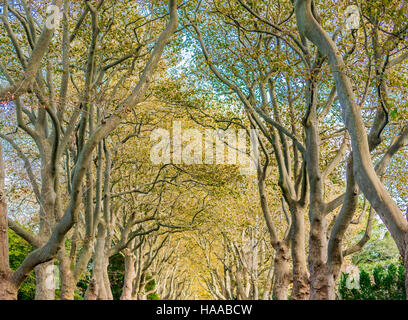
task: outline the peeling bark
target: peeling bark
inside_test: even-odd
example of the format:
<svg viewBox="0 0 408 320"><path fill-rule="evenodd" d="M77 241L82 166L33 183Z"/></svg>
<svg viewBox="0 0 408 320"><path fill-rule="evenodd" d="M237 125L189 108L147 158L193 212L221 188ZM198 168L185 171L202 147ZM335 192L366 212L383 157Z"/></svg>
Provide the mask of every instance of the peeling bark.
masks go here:
<svg viewBox="0 0 408 320"><path fill-rule="evenodd" d="M288 290L291 279L291 274L290 255L288 246L284 244L280 244L276 250L274 264L274 278L273 291L272 296L273 300L287 300L288 296Z"/></svg>
<svg viewBox="0 0 408 320"><path fill-rule="evenodd" d="M60 296L61 300L74 300L74 294L76 287L76 281L75 281L73 272L71 269L70 260L66 257L62 257L60 256L64 254L63 252L65 251L60 251L59 254L59 266L61 281L61 285Z"/></svg>
<svg viewBox="0 0 408 320"><path fill-rule="evenodd" d="M135 269L135 265L136 259L129 249L125 249L124 252L125 259L124 282L122 292L122 294L120 298L122 300L133 300L132 292L133 290L133 282L135 278L136 274Z"/></svg>
<svg viewBox="0 0 408 320"><path fill-rule="evenodd" d="M54 267L54 263L55 262L51 261L46 263L41 264L35 267L36 283L36 287L35 300L55 300L55 288Z"/></svg>
<svg viewBox="0 0 408 320"><path fill-rule="evenodd" d="M0 274L0 300L17 300L17 295L18 289L11 283L10 278L10 273L8 274Z"/></svg>
<svg viewBox="0 0 408 320"><path fill-rule="evenodd" d="M310 285L309 276L307 268L307 262L305 252L305 237L304 214L304 209L298 206L291 206L291 204L289 208L292 215L291 245L293 265L293 287L291 297L292 300L304 300L308 299L310 291Z"/></svg>

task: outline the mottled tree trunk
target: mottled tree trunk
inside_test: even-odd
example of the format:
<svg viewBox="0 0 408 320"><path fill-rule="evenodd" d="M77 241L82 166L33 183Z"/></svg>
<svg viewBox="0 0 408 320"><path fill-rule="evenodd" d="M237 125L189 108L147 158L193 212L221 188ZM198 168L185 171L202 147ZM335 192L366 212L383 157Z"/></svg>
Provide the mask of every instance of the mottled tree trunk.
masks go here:
<svg viewBox="0 0 408 320"><path fill-rule="evenodd" d="M121 300L132 300L133 283L136 276L135 267L135 259L134 255L130 252L129 248L124 250L125 258L125 267L124 282L122 291Z"/></svg>
<svg viewBox="0 0 408 320"><path fill-rule="evenodd" d="M324 216L320 215L312 218L311 225L309 247L309 261L310 283L310 300L329 300L329 288L327 263L327 250L326 227L326 221Z"/></svg>
<svg viewBox="0 0 408 320"><path fill-rule="evenodd" d="M304 214L304 210L297 206L290 206L290 210L292 215L292 229L291 231L292 235L291 239L293 267L293 288L291 296L291 300L307 300L309 297L309 292L310 288L309 283L309 277L307 269L307 265L305 251L305 237Z"/></svg>
<svg viewBox="0 0 408 320"><path fill-rule="evenodd" d="M74 275L70 267L69 259L59 259L60 263L59 269L60 271L61 283L60 298L63 300L74 300L75 291L76 287L76 282L74 278Z"/></svg>
<svg viewBox="0 0 408 320"><path fill-rule="evenodd" d="M94 300L94 299L101 300L109 300L113 299L111 291L107 272L107 268L109 263L106 257L106 228L101 222L98 227L98 233L97 240L95 248L94 261L94 267L92 281L87 290L86 294L85 299Z"/></svg>
<svg viewBox="0 0 408 320"><path fill-rule="evenodd" d="M108 273L109 259L108 257L105 257L103 273L103 277L104 285L106 296L105 300L113 300L113 295L111 290L111 286Z"/></svg>
<svg viewBox="0 0 408 320"><path fill-rule="evenodd" d="M55 207L56 193L54 187L55 177L53 171L53 163L51 159L52 149L48 143L44 143L43 149L43 154L41 164L41 182L40 205L40 219L39 238L42 244L45 244L48 240L52 233L52 230L55 225ZM53 260L38 265L34 268L36 280L36 287L35 300L55 300L55 285Z"/></svg>
<svg viewBox="0 0 408 320"><path fill-rule="evenodd" d="M403 256L404 264L405 284L405 288L406 298L408 301L408 249L406 250L405 251ZM408 232L405 236L405 241L407 249L408 247ZM408 221L408 217L407 215L407 219Z"/></svg>
<svg viewBox="0 0 408 320"><path fill-rule="evenodd" d="M274 263L274 277L273 292L272 296L273 300L287 300L288 296L288 288L290 283L291 277L291 266L289 261L290 259L289 247L285 244L281 244L276 251Z"/></svg>
<svg viewBox="0 0 408 320"><path fill-rule="evenodd" d="M84 299L87 300L97 300L98 298L98 287L96 281L97 280L93 277L91 280L85 293Z"/></svg>
<svg viewBox="0 0 408 320"><path fill-rule="evenodd" d="M287 293L290 282L290 277L289 250L288 246L289 238L286 236L284 240L280 241L275 229L267 199L266 186L265 188L266 167L262 168L258 162L257 174L258 172L258 188L261 206L264 217L271 239L272 246L275 250L274 273L274 282L272 292L272 298L275 300L287 300ZM299 230L302 231L301 224L299 224Z"/></svg>
<svg viewBox="0 0 408 320"><path fill-rule="evenodd" d="M13 285L9 279L10 279L10 273L8 274L0 274L0 300L17 300L17 295L18 289L14 286Z"/></svg>
<svg viewBox="0 0 408 320"><path fill-rule="evenodd" d="M55 286L54 267L54 262L50 261L39 265L35 267L36 283L36 287L35 300L55 300L55 290L56 284Z"/></svg>

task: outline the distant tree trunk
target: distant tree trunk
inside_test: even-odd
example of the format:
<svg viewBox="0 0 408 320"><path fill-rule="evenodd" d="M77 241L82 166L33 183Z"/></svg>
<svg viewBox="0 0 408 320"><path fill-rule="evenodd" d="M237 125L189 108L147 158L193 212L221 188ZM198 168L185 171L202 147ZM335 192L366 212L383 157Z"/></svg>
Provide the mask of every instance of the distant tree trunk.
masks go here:
<svg viewBox="0 0 408 320"><path fill-rule="evenodd" d="M5 170L3 156L2 145L0 142L0 300L17 300L17 289L11 281L11 276L12 272L9 266L8 232L7 209L5 190Z"/></svg>

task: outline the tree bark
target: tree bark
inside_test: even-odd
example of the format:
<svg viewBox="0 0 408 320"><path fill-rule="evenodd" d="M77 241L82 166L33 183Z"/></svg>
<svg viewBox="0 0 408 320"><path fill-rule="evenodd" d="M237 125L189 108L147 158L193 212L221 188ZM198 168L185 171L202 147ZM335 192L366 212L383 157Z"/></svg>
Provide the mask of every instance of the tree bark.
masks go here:
<svg viewBox="0 0 408 320"><path fill-rule="evenodd" d="M307 150L305 155L306 159L306 164L310 187L310 194L309 217L310 224L309 241L309 251L308 260L310 276L310 300L328 300L328 287L327 276L328 272L326 263L327 257L327 241L326 237L327 223L325 218L324 205L322 172L320 168L320 147L318 117L317 112L318 90L315 80L315 69L320 67L320 56L318 55L314 64L310 71L311 79L307 81L306 95L307 111L303 123L306 134L306 144Z"/></svg>
<svg viewBox="0 0 408 320"><path fill-rule="evenodd" d="M35 267L36 283L36 287L35 300L55 300L55 286L54 267L54 263L55 262L51 261L46 263L41 264Z"/></svg>
<svg viewBox="0 0 408 320"><path fill-rule="evenodd" d="M262 169L260 163L257 164L258 184L258 189L262 211L269 233L271 239L271 243L276 252L275 255L274 268L275 266L274 277L273 291L272 298L275 300L287 300L287 294L290 281L290 271L288 243L288 238L281 241L278 238L271 215L269 206L267 200L267 196L265 184L266 172L268 161Z"/></svg>
<svg viewBox="0 0 408 320"><path fill-rule="evenodd" d="M71 270L70 259L66 257L62 257L60 256L64 254L64 250L59 251L59 266L61 281L61 285L60 296L61 300L74 300L75 291L76 287L76 283L73 271Z"/></svg>
<svg viewBox="0 0 408 320"><path fill-rule="evenodd" d="M406 250L406 253L404 257L404 264L405 284L406 300L408 300L408 250ZM408 234L407 236L406 243L408 243Z"/></svg>
<svg viewBox="0 0 408 320"><path fill-rule="evenodd" d="M93 300L95 299L100 300L108 300L112 298L108 280L107 277L107 266L108 266L105 247L106 247L106 229L102 222L98 227L98 232L95 250L94 259L94 267L92 280L93 284L91 283L88 287L86 294L86 299Z"/></svg>
<svg viewBox="0 0 408 320"><path fill-rule="evenodd" d="M276 250L274 264L274 279L272 299L275 300L287 300L288 296L288 290L291 278L291 274L290 255L288 246L285 244L280 244Z"/></svg>
<svg viewBox="0 0 408 320"><path fill-rule="evenodd" d="M8 232L7 207L5 189L5 168L4 164L2 146L0 141L0 300L17 300L17 289L11 281L12 272L9 266L9 255Z"/></svg>
<svg viewBox="0 0 408 320"><path fill-rule="evenodd" d="M122 291L121 300L133 300L132 292L133 290L133 283L136 276L135 267L135 263L136 259L132 253L127 247L124 251L125 259L125 267L124 282Z"/></svg>
<svg viewBox="0 0 408 320"><path fill-rule="evenodd" d="M18 290L12 283L9 279L10 278L10 274L11 273L7 274L2 273L1 275L0 273L0 300L17 300L17 294Z"/></svg>
<svg viewBox="0 0 408 320"><path fill-rule="evenodd" d="M86 300L97 300L98 298L98 285L97 285L95 277L93 277L90 282L86 291L84 298Z"/></svg>
<svg viewBox="0 0 408 320"><path fill-rule="evenodd" d="M304 209L297 205L290 204L289 208L292 216L291 245L293 265L293 287L291 297L292 300L305 300L309 298L310 284L305 252L305 237L304 214Z"/></svg>
<svg viewBox="0 0 408 320"><path fill-rule="evenodd" d="M103 276L104 286L106 294L106 300L113 300L113 294L112 294L110 281L108 273L109 260L110 259L106 256L104 260Z"/></svg>
<svg viewBox="0 0 408 320"><path fill-rule="evenodd" d="M310 282L310 300L329 300L328 271L326 262L327 254L326 225L326 220L324 216L315 216L311 218L309 246L309 260Z"/></svg>
<svg viewBox="0 0 408 320"><path fill-rule="evenodd" d="M351 156L347 164L347 184L344 202L340 212L336 220L331 233L328 248L328 264L328 293L329 299L335 299L335 283L339 275L343 260L342 244L344 235L353 218L353 217L358 205L359 190L353 174L353 160Z"/></svg>

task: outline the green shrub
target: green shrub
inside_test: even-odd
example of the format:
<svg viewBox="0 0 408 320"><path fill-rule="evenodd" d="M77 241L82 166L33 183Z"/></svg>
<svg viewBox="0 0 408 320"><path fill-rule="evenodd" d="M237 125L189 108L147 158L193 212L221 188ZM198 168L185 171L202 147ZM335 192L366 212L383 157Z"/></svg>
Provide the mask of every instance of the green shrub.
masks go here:
<svg viewBox="0 0 408 320"><path fill-rule="evenodd" d="M11 230L9 230L9 261L11 270L16 270L21 264L26 257L33 249L28 243L15 233ZM35 297L35 291L36 283L35 274L33 270L21 286L18 292L17 296L19 300L33 300Z"/></svg>
<svg viewBox="0 0 408 320"><path fill-rule="evenodd" d="M347 285L347 280L350 274L344 273L341 274L339 285L339 292L341 299L346 300L406 300L404 267L401 265L395 266L394 264L390 264L387 269L381 266L375 267L371 274L364 270L360 270L359 289L353 288L349 288Z"/></svg>

